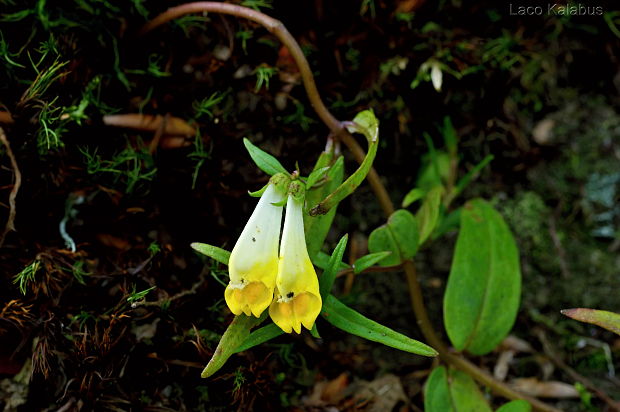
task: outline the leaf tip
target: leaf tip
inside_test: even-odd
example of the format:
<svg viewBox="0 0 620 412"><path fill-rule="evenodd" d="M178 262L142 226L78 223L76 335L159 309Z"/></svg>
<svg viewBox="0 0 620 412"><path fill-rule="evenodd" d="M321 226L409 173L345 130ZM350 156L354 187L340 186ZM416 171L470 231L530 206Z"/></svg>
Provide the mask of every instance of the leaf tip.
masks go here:
<svg viewBox="0 0 620 412"><path fill-rule="evenodd" d="M564 309L560 310L560 313L565 316L572 318L574 317L576 313L579 309L577 308L572 308L568 309Z"/></svg>

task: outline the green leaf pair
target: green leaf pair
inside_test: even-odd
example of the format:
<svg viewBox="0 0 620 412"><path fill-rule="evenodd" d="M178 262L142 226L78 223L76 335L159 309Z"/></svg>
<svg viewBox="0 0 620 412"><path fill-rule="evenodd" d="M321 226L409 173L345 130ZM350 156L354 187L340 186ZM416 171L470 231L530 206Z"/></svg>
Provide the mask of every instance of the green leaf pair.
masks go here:
<svg viewBox="0 0 620 412"><path fill-rule="evenodd" d="M382 266L392 266L400 264L404 260L412 258L416 253L418 248L419 236L418 222L414 216L407 210L401 209L394 212L389 218L386 224L381 226L373 231L370 235L368 241L368 248L371 253L390 252L390 255L382 259L379 263Z"/></svg>
<svg viewBox="0 0 620 412"><path fill-rule="evenodd" d="M448 369L441 366L435 368L427 380L424 392L424 406L425 412L467 412L471 411L482 412L491 412L492 410L474 381L469 375L461 371L454 369ZM503 405L495 412L531 412L531 406L526 401L520 400L515 400Z"/></svg>

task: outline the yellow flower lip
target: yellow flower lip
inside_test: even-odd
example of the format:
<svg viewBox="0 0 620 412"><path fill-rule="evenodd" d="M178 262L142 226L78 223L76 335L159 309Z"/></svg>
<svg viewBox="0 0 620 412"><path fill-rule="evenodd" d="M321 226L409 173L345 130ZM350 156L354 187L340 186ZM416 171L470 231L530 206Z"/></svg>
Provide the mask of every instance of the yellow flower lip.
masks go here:
<svg viewBox="0 0 620 412"><path fill-rule="evenodd" d="M269 306L272 301L274 291L262 282L252 282L248 284L229 284L225 292L225 299L232 312L236 315L244 313L249 316L252 315L259 317L265 309Z"/></svg>
<svg viewBox="0 0 620 412"><path fill-rule="evenodd" d="M284 195L273 184L269 184L259 201L255 209L243 230L232 251L229 261L229 268L230 282L225 291L225 300L231 311L236 315L243 313L259 317L272 301L278 267L278 246L282 213L282 207L274 205L280 203L284 200Z"/></svg>
<svg viewBox="0 0 620 412"><path fill-rule="evenodd" d="M282 236L276 284L275 298L269 308L270 317L281 329L288 333L295 332L300 334L302 325L307 329L311 329L320 312L322 305L319 289L319 285L317 276L308 254L304 235L302 201L296 200L294 195L290 193L287 202L286 212Z"/></svg>

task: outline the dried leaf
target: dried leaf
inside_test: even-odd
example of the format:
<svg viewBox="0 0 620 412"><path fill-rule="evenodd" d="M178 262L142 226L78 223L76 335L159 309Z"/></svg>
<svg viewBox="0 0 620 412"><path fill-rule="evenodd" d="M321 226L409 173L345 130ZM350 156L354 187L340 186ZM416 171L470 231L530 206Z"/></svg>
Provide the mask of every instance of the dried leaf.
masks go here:
<svg viewBox="0 0 620 412"><path fill-rule="evenodd" d="M164 126L163 135L192 136L196 135L196 129L184 120L180 118L172 116L133 114L116 114L114 115L107 115L103 116L103 124L110 126L121 127L152 132L156 132Z"/></svg>
<svg viewBox="0 0 620 412"><path fill-rule="evenodd" d="M579 393L574 386L563 382L555 381L541 381L536 378L520 378L512 381L511 384L512 388L523 393L534 397L553 398L579 398Z"/></svg>

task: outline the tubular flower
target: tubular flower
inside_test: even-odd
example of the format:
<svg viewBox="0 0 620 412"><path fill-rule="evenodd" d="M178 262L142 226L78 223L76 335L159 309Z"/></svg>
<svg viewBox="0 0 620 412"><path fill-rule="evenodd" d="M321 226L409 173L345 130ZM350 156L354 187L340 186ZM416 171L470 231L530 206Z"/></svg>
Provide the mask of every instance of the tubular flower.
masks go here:
<svg viewBox="0 0 620 412"><path fill-rule="evenodd" d="M229 261L229 268L230 282L225 291L225 299L228 306L235 315L243 313L259 317L272 301L278 267L278 246L283 206L276 206L284 201L284 194L271 182L261 197L255 209L232 250Z"/></svg>
<svg viewBox="0 0 620 412"><path fill-rule="evenodd" d="M276 282L275 297L269 309L269 313L274 323L287 333L291 333L293 329L297 333L301 333L301 325L308 329L312 328L315 321L321 310L322 304L317 276L308 254L305 240L302 209L302 201L295 199L294 194L289 194L287 202L286 212L281 243L277 277Z"/></svg>

